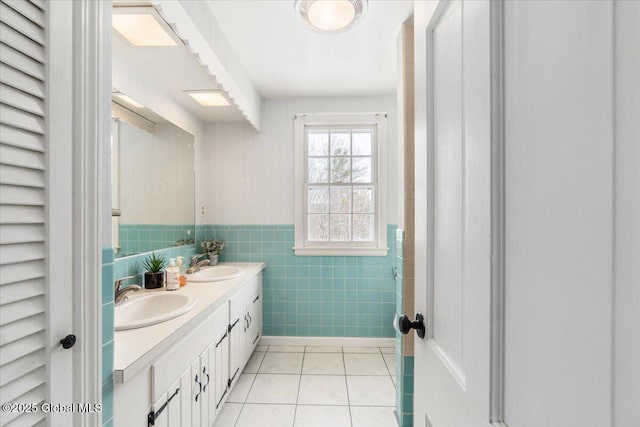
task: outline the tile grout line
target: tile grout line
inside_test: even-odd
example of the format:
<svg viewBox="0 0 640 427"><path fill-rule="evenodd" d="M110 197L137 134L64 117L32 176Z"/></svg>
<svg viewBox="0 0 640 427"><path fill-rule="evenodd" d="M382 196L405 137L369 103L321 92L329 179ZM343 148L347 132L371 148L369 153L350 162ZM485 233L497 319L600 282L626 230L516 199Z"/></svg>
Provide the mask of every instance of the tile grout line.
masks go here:
<svg viewBox="0 0 640 427"><path fill-rule="evenodd" d="M265 358L269 347L268 346L266 351L265 351L260 363L256 370L257 371L249 389L247 393L247 394L243 400L241 409L235 422L233 426L235 427L237 424L243 411L246 404L247 399L256 380L260 369ZM252 357L254 353L255 355L255 350L252 354Z"/></svg>
<svg viewBox="0 0 640 427"><path fill-rule="evenodd" d="M292 426L295 427L295 421L297 413L299 398L301 386L302 373L304 370L304 366L306 355L306 345L302 354L303 354L303 358L300 370L298 388L295 405L294 412L293 422Z"/></svg>
<svg viewBox="0 0 640 427"><path fill-rule="evenodd" d="M345 384L347 396L348 409L349 411L350 426L353 426L353 421L352 417L351 406L349 390L347 378L346 362L345 359L344 347L342 347L342 354L343 366L345 374L344 379L345 377Z"/></svg>

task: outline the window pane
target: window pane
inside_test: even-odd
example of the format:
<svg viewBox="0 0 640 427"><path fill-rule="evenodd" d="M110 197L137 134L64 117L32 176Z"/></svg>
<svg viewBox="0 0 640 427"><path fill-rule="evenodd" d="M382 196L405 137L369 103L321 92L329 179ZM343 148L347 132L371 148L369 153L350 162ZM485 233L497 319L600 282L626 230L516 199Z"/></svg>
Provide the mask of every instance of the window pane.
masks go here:
<svg viewBox="0 0 640 427"><path fill-rule="evenodd" d="M373 133L369 130L354 130L352 138L353 138L353 155L358 155L371 156L372 152L372 137Z"/></svg>
<svg viewBox="0 0 640 427"><path fill-rule="evenodd" d="M353 158L353 164L352 168L353 178L352 177L354 183L372 183L372 176L371 157L364 157L362 158Z"/></svg>
<svg viewBox="0 0 640 427"><path fill-rule="evenodd" d="M331 182L336 183L349 183L351 175L351 157L331 157Z"/></svg>
<svg viewBox="0 0 640 427"><path fill-rule="evenodd" d="M327 156L329 153L329 138L328 131L324 130L308 130L308 156Z"/></svg>
<svg viewBox="0 0 640 427"><path fill-rule="evenodd" d="M351 187L338 186L331 186L331 213L351 213Z"/></svg>
<svg viewBox="0 0 640 427"><path fill-rule="evenodd" d="M308 187L308 205L307 209L308 213L329 213L329 187Z"/></svg>
<svg viewBox="0 0 640 427"><path fill-rule="evenodd" d="M358 214L353 216L353 241L374 241L374 215L362 214Z"/></svg>
<svg viewBox="0 0 640 427"><path fill-rule="evenodd" d="M331 214L331 222L330 241L351 241L351 215L347 214Z"/></svg>
<svg viewBox="0 0 640 427"><path fill-rule="evenodd" d="M331 156L347 156L351 155L350 138L350 131L333 130L331 133Z"/></svg>
<svg viewBox="0 0 640 427"><path fill-rule="evenodd" d="M374 196L373 187L355 187L353 190L353 213L374 213Z"/></svg>
<svg viewBox="0 0 640 427"><path fill-rule="evenodd" d="M329 215L314 214L310 214L308 217L308 241L329 241Z"/></svg>
<svg viewBox="0 0 640 427"><path fill-rule="evenodd" d="M308 183L324 183L328 182L328 174L329 158L309 158L308 163Z"/></svg>

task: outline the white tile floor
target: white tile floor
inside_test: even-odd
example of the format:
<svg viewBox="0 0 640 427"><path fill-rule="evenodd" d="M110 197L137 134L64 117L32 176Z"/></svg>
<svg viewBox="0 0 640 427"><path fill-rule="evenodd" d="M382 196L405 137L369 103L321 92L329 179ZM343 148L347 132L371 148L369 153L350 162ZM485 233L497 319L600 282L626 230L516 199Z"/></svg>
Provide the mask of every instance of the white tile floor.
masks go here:
<svg viewBox="0 0 640 427"><path fill-rule="evenodd" d="M397 427L394 411L395 399L395 348L272 346L258 346L240 377L213 427Z"/></svg>

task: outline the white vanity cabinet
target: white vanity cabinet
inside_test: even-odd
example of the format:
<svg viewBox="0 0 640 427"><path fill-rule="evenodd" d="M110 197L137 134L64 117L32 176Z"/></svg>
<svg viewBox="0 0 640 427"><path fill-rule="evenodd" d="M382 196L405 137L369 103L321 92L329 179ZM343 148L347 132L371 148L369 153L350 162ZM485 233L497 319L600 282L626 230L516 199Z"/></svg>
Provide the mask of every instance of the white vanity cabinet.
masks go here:
<svg viewBox="0 0 640 427"><path fill-rule="evenodd" d="M233 386L238 378L239 374L253 352L261 334L262 318L261 281L256 277L248 282L243 290L230 299L230 325L232 325L230 332L230 376L231 380L230 385Z"/></svg>
<svg viewBox="0 0 640 427"><path fill-rule="evenodd" d="M214 302L217 308L202 321L196 324L165 351L123 384L116 384L114 392L115 402L115 422L130 426L203 427L210 427L221 410L254 348L261 331L261 283L261 273L251 276ZM217 286L205 284L191 284L187 286Z"/></svg>
<svg viewBox="0 0 640 427"><path fill-rule="evenodd" d="M223 393L217 385L228 381L226 346L228 325L228 304L223 304L201 324L151 365L151 391L154 404L147 417L148 425L158 425L156 419L167 420L167 426L210 426L215 418L217 405Z"/></svg>

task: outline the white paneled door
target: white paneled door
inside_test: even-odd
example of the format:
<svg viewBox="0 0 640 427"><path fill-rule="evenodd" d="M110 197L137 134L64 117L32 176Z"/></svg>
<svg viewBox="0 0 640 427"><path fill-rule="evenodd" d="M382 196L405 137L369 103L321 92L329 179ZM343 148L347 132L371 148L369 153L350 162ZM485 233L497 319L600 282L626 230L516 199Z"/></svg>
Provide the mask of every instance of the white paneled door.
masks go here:
<svg viewBox="0 0 640 427"><path fill-rule="evenodd" d="M428 297L416 305L417 311L426 314L427 338L416 342L415 424L423 427L428 421L435 427L463 427L489 425L489 379L491 260L491 151L490 1L456 1L440 2L427 29L428 130L427 140L429 180L428 232L429 240L427 269L429 273L422 283L426 284Z"/></svg>
<svg viewBox="0 0 640 427"><path fill-rule="evenodd" d="M452 0L415 3L416 97L416 212L427 212L425 217L416 216L416 311L425 315L426 337L415 341L414 426L433 427L640 427L640 332L640 124L640 87L637 76L640 72L640 2L616 1L575 2Z"/></svg>

